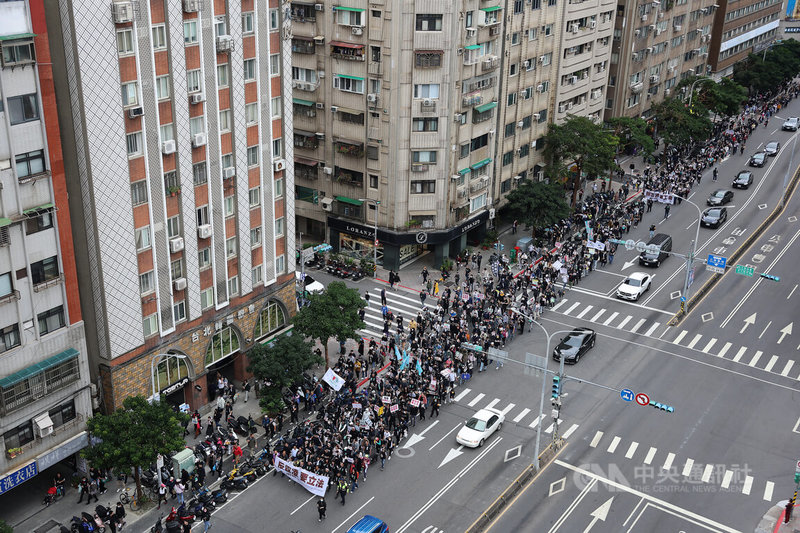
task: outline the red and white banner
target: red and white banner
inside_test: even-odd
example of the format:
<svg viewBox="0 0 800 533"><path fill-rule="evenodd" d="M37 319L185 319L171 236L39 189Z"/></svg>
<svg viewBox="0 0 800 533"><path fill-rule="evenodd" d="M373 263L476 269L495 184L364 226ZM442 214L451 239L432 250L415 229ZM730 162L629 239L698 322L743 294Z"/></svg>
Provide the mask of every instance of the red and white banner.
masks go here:
<svg viewBox="0 0 800 533"><path fill-rule="evenodd" d="M283 473L291 479L313 494L320 497L324 497L329 480L328 476L315 474L302 468L296 467L289 462L282 459L275 455L274 458L274 463L276 470Z"/></svg>

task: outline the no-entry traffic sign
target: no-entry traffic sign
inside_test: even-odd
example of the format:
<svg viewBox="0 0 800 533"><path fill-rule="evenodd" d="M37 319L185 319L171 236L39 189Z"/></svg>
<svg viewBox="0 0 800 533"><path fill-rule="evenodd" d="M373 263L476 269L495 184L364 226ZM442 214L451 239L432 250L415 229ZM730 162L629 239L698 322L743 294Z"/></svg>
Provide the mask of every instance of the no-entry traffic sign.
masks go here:
<svg viewBox="0 0 800 533"><path fill-rule="evenodd" d="M650 401L650 400L649 396L644 393L637 393L635 397L635 401L641 406L645 406L649 405Z"/></svg>

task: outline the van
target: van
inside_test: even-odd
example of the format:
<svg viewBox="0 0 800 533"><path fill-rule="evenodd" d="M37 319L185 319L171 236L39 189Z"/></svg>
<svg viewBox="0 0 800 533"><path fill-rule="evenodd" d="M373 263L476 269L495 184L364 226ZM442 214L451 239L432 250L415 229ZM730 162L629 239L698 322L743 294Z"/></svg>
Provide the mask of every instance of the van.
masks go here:
<svg viewBox="0 0 800 533"><path fill-rule="evenodd" d="M659 248L657 253L653 253L646 251L642 252L639 257L639 265L658 267L669 255L669 253L672 249L672 239L669 235L658 233L648 242L648 246L654 245Z"/></svg>
<svg viewBox="0 0 800 533"><path fill-rule="evenodd" d="M388 525L380 519L370 515L365 515L354 525L346 533L389 533Z"/></svg>

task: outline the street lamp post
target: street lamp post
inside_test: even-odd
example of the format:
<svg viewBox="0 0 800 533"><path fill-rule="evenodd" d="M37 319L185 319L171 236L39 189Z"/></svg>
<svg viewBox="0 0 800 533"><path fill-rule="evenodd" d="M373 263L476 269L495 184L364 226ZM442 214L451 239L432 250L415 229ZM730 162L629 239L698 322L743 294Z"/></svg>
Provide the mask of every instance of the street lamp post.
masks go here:
<svg viewBox="0 0 800 533"><path fill-rule="evenodd" d="M156 365L163 359L167 359L171 357L183 360L189 358L185 355L179 354L164 353L153 355L151 359L151 377L152 391L151 402L160 401L160 397L157 396L155 373Z"/></svg>
<svg viewBox="0 0 800 533"><path fill-rule="evenodd" d="M686 259L687 263L687 267L686 271L683 291L682 295L684 299L681 303L681 310L684 310L686 301L688 303L688 294L691 280L690 278L690 274L693 268L697 246L699 239L699 232L701 224L702 215L702 211L698 205L691 201L685 198L681 200L693 205L697 209L698 217L695 237L691 244L689 253Z"/></svg>
<svg viewBox="0 0 800 533"><path fill-rule="evenodd" d="M711 81L713 82L713 79L706 76L698 76L698 78L691 84L689 94L688 108L691 109L691 106L694 90L695 85L700 82Z"/></svg>
<svg viewBox="0 0 800 533"><path fill-rule="evenodd" d="M793 167L793 163L797 141L797 136L795 133L794 138L793 146L790 158L790 162L785 173L782 190L781 202L780 203L781 207L785 207L786 196L785 192L788 184L790 171Z"/></svg>
<svg viewBox="0 0 800 533"><path fill-rule="evenodd" d="M378 244L378 236L377 232L378 226L378 212L380 201L371 199L362 198L360 201L365 202L375 202L374 234L373 247L373 260L374 264L373 273L373 277L377 277L377 266Z"/></svg>

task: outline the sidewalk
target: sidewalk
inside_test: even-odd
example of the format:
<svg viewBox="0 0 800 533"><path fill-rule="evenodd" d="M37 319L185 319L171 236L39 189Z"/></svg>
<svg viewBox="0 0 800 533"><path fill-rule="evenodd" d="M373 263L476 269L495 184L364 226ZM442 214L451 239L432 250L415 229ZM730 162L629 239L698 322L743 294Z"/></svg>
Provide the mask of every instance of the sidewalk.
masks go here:
<svg viewBox="0 0 800 533"><path fill-rule="evenodd" d="M784 523L785 513L785 508L789 500L782 500L769 509L755 529L755 533L794 533L800 530L800 509L796 503L792 517L788 523Z"/></svg>

